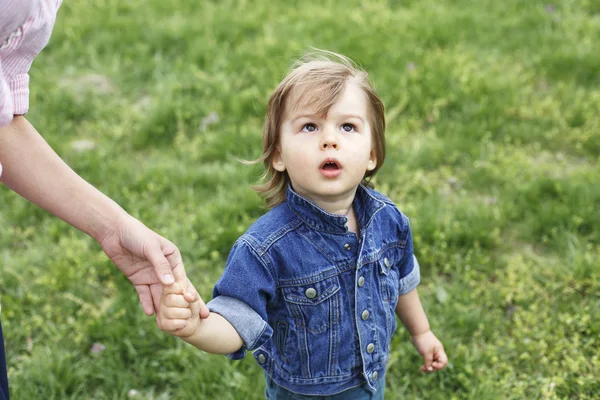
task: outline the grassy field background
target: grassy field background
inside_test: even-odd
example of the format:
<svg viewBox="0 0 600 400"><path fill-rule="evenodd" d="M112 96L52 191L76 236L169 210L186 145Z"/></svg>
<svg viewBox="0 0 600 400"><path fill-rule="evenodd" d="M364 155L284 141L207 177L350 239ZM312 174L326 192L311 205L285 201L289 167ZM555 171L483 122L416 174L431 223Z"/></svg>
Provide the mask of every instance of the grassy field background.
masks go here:
<svg viewBox="0 0 600 400"><path fill-rule="evenodd" d="M234 241L265 209L250 187L261 176L260 166L245 166L234 159L260 156L260 139L266 100L292 61L311 46L344 53L367 69L388 110L388 157L375 182L411 218L416 252L422 267L421 296L434 330L444 343L451 362L445 371L431 376L417 372L420 361L404 328L395 336L387 377L387 399L598 399L600 391L600 4L594 0L548 1L434 0L321 2L314 4L299 1L71 0L63 3L51 42L32 67L30 121L76 171L142 221L176 243L182 251L188 274L207 301ZM142 313L134 290L91 239L1 187L0 192L0 288L13 398L21 399L261 399L264 386L262 371L250 356L240 362L205 354L157 330L155 321Z"/></svg>

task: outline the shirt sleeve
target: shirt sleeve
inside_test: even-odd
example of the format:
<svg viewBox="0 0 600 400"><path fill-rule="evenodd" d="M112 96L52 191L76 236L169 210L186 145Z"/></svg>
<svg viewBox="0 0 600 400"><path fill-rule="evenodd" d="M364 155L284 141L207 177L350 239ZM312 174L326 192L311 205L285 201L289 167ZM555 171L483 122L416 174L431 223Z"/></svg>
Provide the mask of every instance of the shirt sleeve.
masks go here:
<svg viewBox="0 0 600 400"><path fill-rule="evenodd" d="M56 18L56 14L63 0L0 0L0 127L6 125L12 121L13 115L19 115L27 113L29 106L29 73L33 60L48 43Z"/></svg>
<svg viewBox="0 0 600 400"><path fill-rule="evenodd" d="M406 234L404 254L401 261L398 266L400 272L399 289L399 296L408 293L416 288L420 282L420 269L419 264L414 252L411 230L410 229L410 224L408 218L403 215L403 221L405 224Z"/></svg>
<svg viewBox="0 0 600 400"><path fill-rule="evenodd" d="M0 57L0 128L8 124L12 121L13 116L13 112L12 97L9 90L7 83L2 70L2 61ZM2 174L2 164L0 159L0 178Z"/></svg>
<svg viewBox="0 0 600 400"><path fill-rule="evenodd" d="M8 124L12 121L13 117L13 108L14 110L12 94L10 90L4 73L3 72L2 58L0 56L0 128Z"/></svg>
<svg viewBox="0 0 600 400"><path fill-rule="evenodd" d="M57 12L63 0L0 0L0 128L10 123L15 115L26 114L29 108L29 70L34 59L37 55L48 43L56 17ZM2 167L0 163L0 176L2 172Z"/></svg>
<svg viewBox="0 0 600 400"><path fill-rule="evenodd" d="M213 293L213 298L207 305L210 311L220 314L234 327L243 340L244 346L237 351L227 355L232 359L240 359L244 357L247 350L254 350L266 342L274 333L267 321L267 304L274 298L276 291L275 280L269 268L248 242L240 238L233 247L231 251L223 274L216 284Z"/></svg>

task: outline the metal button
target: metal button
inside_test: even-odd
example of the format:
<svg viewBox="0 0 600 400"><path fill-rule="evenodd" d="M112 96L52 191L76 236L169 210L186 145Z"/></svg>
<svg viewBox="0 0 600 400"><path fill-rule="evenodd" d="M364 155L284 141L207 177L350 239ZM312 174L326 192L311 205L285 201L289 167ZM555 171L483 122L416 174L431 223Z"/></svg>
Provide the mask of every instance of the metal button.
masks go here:
<svg viewBox="0 0 600 400"><path fill-rule="evenodd" d="M312 288L308 288L305 292L306 297L310 299L312 299L316 297L317 296L317 292L316 289Z"/></svg>
<svg viewBox="0 0 600 400"><path fill-rule="evenodd" d="M376 380L378 377L378 372L376 371L374 372L373 372L372 376L373 380Z"/></svg>
<svg viewBox="0 0 600 400"><path fill-rule="evenodd" d="M368 344L366 349L369 354L373 353L374 349L375 349L375 345L372 343L370 343Z"/></svg>
<svg viewBox="0 0 600 400"><path fill-rule="evenodd" d="M386 267L389 267L390 265L390 263L387 257L384 258L384 263Z"/></svg>
<svg viewBox="0 0 600 400"><path fill-rule="evenodd" d="M363 287L365 282L365 280L363 276L361 276L360 278L359 276L358 283L358 287Z"/></svg>
<svg viewBox="0 0 600 400"><path fill-rule="evenodd" d="M361 315L362 320L364 321L368 319L370 314L368 310L364 310Z"/></svg>
<svg viewBox="0 0 600 400"><path fill-rule="evenodd" d="M265 356L263 355L265 354L260 354L259 353L258 358L259 363L264 364L266 360Z"/></svg>
<svg viewBox="0 0 600 400"><path fill-rule="evenodd" d="M345 251L346 250L348 251L351 250L351 245L348 243L344 244Z"/></svg>

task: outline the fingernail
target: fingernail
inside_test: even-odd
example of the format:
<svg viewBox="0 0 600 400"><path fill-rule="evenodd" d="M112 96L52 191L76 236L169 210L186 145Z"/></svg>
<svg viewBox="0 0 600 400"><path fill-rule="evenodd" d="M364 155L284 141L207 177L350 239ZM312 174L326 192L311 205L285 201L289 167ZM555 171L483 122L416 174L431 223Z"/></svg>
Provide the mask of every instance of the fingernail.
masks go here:
<svg viewBox="0 0 600 400"><path fill-rule="evenodd" d="M426 368L430 371L431 371L434 369L430 366Z"/></svg>
<svg viewBox="0 0 600 400"><path fill-rule="evenodd" d="M163 277L163 279L164 283L169 284L170 284L174 283L174 279L172 275L170 274L165 274Z"/></svg>

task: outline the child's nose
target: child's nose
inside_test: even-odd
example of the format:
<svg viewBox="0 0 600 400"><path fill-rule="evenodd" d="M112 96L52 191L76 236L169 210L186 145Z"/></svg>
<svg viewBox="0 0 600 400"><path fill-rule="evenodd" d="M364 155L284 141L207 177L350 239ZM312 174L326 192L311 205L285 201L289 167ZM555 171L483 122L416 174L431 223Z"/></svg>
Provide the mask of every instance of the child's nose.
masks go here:
<svg viewBox="0 0 600 400"><path fill-rule="evenodd" d="M333 149L337 149L338 147L337 135L335 133L332 129L324 129L321 141L320 146L322 150Z"/></svg>

